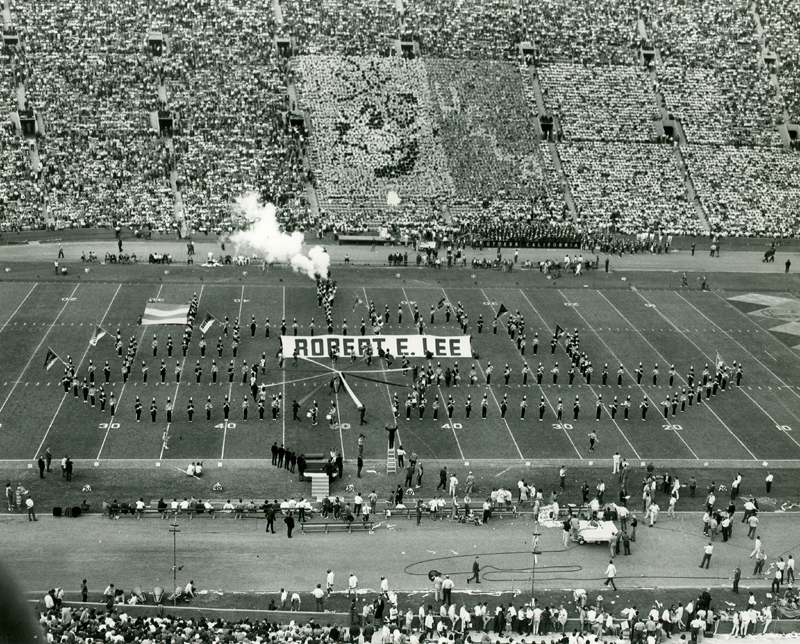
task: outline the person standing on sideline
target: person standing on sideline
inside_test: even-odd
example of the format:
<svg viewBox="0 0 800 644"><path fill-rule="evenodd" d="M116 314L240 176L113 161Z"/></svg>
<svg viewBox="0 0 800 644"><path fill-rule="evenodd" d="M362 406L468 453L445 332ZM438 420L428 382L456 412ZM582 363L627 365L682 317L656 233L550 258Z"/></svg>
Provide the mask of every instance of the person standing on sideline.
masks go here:
<svg viewBox="0 0 800 644"><path fill-rule="evenodd" d="M87 579L83 579L82 581L80 590L81 594L81 601L85 603L88 602L88 590Z"/></svg>
<svg viewBox="0 0 800 644"><path fill-rule="evenodd" d="M791 263L790 259L787 258L787 259L785 263L785 273L788 274L790 269Z"/></svg>
<svg viewBox="0 0 800 644"><path fill-rule="evenodd" d="M609 564L607 568L605 573L606 579L604 583L605 586L611 585L615 592L617 589L615 583L615 578L617 573L617 569L614 565L613 560L609 560Z"/></svg>
<svg viewBox="0 0 800 644"><path fill-rule="evenodd" d="M741 568L737 565L734 571L733 581L733 585L732 589L733 593L737 594L739 593L738 586L739 588L739 583L741 576Z"/></svg>
<svg viewBox="0 0 800 644"><path fill-rule="evenodd" d="M321 589L321 584L317 584L316 588L312 591L312 595L314 596L316 604L316 612L324 612L324 600L325 592Z"/></svg>
<svg viewBox="0 0 800 644"><path fill-rule="evenodd" d="M27 511L29 521L38 521L35 514L34 507L34 502L30 495L25 499L25 504Z"/></svg>
<svg viewBox="0 0 800 644"><path fill-rule="evenodd" d="M708 543L704 548L704 554L701 563L699 567L703 569L704 565L707 570L710 566L710 562L713 552L713 546L712 542L708 542Z"/></svg>
<svg viewBox="0 0 800 644"><path fill-rule="evenodd" d="M39 468L39 474L41 479L46 478L44 477L45 467L45 462L42 456L40 455L37 460L38 470Z"/></svg>
<svg viewBox="0 0 800 644"><path fill-rule="evenodd" d="M768 472L768 474L765 480L766 492L768 494L770 493L772 484L774 479L774 476L770 473L772 472Z"/></svg>
<svg viewBox="0 0 800 644"><path fill-rule="evenodd" d="M470 581L475 580L476 583L481 583L480 578L480 570L479 557L476 556L474 561L472 565L472 576L466 580L468 584Z"/></svg>

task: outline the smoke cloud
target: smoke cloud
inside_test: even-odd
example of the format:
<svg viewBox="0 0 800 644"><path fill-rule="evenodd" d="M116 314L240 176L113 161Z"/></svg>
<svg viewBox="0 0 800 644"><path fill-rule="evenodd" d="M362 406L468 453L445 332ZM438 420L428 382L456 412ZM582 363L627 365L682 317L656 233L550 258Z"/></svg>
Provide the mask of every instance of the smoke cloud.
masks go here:
<svg viewBox="0 0 800 644"><path fill-rule="evenodd" d="M314 280L317 275L327 278L330 261L328 253L320 246L315 246L309 251L307 256L302 254L304 234L296 231L290 234L281 231L276 216L276 207L271 204L261 205L257 194L251 193L236 199L236 204L244 216L251 224L249 228L231 235L230 240L234 245L237 254L250 254L255 253L270 263L285 263L291 265L294 270L306 274Z"/></svg>

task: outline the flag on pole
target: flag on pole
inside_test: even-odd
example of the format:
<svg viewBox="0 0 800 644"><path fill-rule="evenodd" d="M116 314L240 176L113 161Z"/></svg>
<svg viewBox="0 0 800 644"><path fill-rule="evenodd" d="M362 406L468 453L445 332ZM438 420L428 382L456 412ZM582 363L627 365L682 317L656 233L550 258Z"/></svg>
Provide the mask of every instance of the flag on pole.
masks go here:
<svg viewBox="0 0 800 644"><path fill-rule="evenodd" d="M61 360L55 353L52 349L48 347L48 348L44 364L44 367L48 370L57 362Z"/></svg>
<svg viewBox="0 0 800 644"><path fill-rule="evenodd" d="M355 301L353 309L353 312L355 312L356 308L360 305L364 303L358 295L356 295Z"/></svg>
<svg viewBox="0 0 800 644"><path fill-rule="evenodd" d="M555 328L554 335L556 339L560 338L561 336L565 334L565 330L559 325L557 324Z"/></svg>
<svg viewBox="0 0 800 644"><path fill-rule="evenodd" d="M207 312L205 317L199 328L200 328L201 332L205 334L211 327L216 318L214 318L211 314Z"/></svg>
<svg viewBox="0 0 800 644"><path fill-rule="evenodd" d="M437 306L437 310L440 309L442 309L445 305L447 301L445 297L444 297L438 302Z"/></svg>
<svg viewBox="0 0 800 644"><path fill-rule="evenodd" d="M98 341L108 333L99 325L96 325L92 336L89 342L91 346L96 346Z"/></svg>
<svg viewBox="0 0 800 644"><path fill-rule="evenodd" d="M716 353L716 369L718 370L724 367L725 363L723 359L721 357L718 351Z"/></svg>
<svg viewBox="0 0 800 644"><path fill-rule="evenodd" d="M508 312L508 310L505 306L505 305L501 303L499 310L497 311L495 319L499 318L504 314Z"/></svg>

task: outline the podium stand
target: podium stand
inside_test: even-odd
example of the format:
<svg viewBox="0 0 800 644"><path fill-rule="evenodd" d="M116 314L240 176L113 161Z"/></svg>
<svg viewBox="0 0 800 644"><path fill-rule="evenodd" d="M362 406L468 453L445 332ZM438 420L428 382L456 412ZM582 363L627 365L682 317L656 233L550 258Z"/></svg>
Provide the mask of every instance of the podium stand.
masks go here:
<svg viewBox="0 0 800 644"><path fill-rule="evenodd" d="M329 496L330 491L329 478L326 473L310 473L306 472L304 476L311 479L312 486L311 487L311 496L320 502L325 497Z"/></svg>

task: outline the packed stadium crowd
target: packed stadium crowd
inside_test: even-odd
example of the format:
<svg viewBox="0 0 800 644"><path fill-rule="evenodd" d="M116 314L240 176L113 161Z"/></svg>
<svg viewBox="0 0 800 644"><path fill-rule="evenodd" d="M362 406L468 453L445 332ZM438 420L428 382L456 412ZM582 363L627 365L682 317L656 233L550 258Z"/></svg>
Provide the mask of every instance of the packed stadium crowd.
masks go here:
<svg viewBox="0 0 800 644"><path fill-rule="evenodd" d="M112 583L106 590L112 599L108 609L63 605L61 589L52 589L42 602L50 608L41 612L39 622L49 641L73 642L130 642L145 644L168 641L235 642L407 642L411 644L428 641L460 643L471 641L491 642L498 638L513 642L540 642L571 641L584 643L629 641L635 644L668 640L673 635L696 642L717 632L721 622L734 622L734 635L742 637L767 633L775 615L773 605L752 605L739 611L718 607L708 591L687 596L686 606L679 602L668 607L659 603L648 610L631 605L616 611L599 595L591 600L585 591L575 591L573 603L541 607L521 600L489 606L489 602L477 602L474 606L458 605L452 599L453 581L438 576L434 602L405 607L383 578L381 584L387 587L374 597L360 600L354 593L359 580L351 574L347 593L350 598L350 626L341 626L313 617L303 624L300 620L250 619L227 620L223 618L190 617L168 614L164 616L133 616L125 608L125 592L119 594ZM271 600L269 610L297 611L313 601L318 612L330 596L331 585L325 590L320 583L312 593L282 590L278 602ZM181 596L194 596L197 590L191 582L181 589ZM146 595L138 588L138 594L129 594L134 599Z"/></svg>
<svg viewBox="0 0 800 644"><path fill-rule="evenodd" d="M35 11L12 11L21 44L5 46L0 88L9 101L16 92L45 128L37 133L38 161L8 127L0 142L11 163L4 164L0 224L3 229L128 225L169 232L185 227L202 232L229 232L243 225L230 206L238 195L254 190L279 206L279 219L286 228L359 234L396 224L402 235L416 236L432 228L478 226L521 244L519 224L497 223L509 213L529 230L566 226L575 218L573 236L611 225L616 232L787 236L796 233L796 162L779 146L783 107L797 117L797 50L789 16L771 0L756 2L766 48L779 54L780 103L759 56L761 45L749 3L686 7L676 0L659 0L644 7L618 0L598 10L592 3L553 0L510 7L498 2L422 0L374 5L358 0L333 5L297 0L280 2L280 10L248 3L171 3L155 9L147 0L128 0L115 6L71 0L66 4L40 0ZM680 166L656 127L660 108L680 122L686 140L676 140L684 152L707 223L689 202ZM537 117L557 116L560 146L553 151L537 134ZM423 57L387 57L393 38L415 39ZM160 110L174 117L174 136L159 137L147 116ZM287 112L308 111L313 127L311 135L288 125ZM164 30L169 44L157 52L144 39L149 29ZM287 59L274 48L273 36L292 37L295 55ZM516 46L529 41L536 54L520 66ZM654 47L659 54L644 67L638 59L640 46ZM317 190L318 211L306 195L310 185ZM385 205L390 192L397 192L403 204ZM730 163L753 177L742 183ZM531 244L543 241L535 232L524 239ZM295 105L286 85L297 86Z"/></svg>

